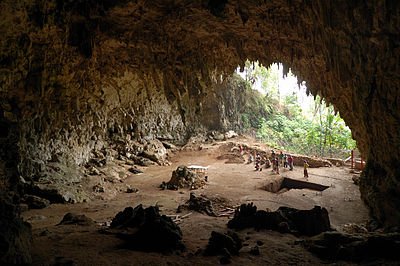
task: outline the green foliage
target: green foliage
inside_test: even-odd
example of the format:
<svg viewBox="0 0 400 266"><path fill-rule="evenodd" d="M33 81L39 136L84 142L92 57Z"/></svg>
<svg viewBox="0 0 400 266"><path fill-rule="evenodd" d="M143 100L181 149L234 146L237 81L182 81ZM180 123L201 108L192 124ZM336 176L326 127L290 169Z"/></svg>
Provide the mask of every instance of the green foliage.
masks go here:
<svg viewBox="0 0 400 266"><path fill-rule="evenodd" d="M250 65L252 69L246 72L247 88L246 97L251 97L244 100L242 112L242 124L245 129L256 129L256 136L271 146L277 148L310 155L329 156L346 156L348 151L355 148L356 144L352 138L350 129L346 126L344 121L339 115L335 113L332 106L328 106L318 97L316 97L312 111L312 116L306 116L298 102L298 96L295 92L280 99L278 70L271 67L267 69L256 63L252 64L246 63L245 68ZM265 95L249 88L256 82L261 82L261 87Z"/></svg>

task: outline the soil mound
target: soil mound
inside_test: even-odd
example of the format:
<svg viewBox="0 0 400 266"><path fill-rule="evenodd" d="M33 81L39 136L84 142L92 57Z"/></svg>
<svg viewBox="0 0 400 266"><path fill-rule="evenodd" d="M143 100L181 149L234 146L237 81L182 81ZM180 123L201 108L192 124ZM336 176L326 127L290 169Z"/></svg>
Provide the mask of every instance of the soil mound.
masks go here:
<svg viewBox="0 0 400 266"><path fill-rule="evenodd" d="M224 154L217 157L218 160L225 160L227 161L224 163L230 164L228 163L235 164L243 164L245 161L244 157L240 154L234 153L226 153L228 154Z"/></svg>

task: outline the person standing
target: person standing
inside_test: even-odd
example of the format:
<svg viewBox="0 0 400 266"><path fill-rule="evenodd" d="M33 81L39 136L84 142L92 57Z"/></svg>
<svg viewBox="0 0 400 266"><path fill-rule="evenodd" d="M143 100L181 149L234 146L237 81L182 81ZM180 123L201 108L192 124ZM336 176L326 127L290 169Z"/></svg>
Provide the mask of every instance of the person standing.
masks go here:
<svg viewBox="0 0 400 266"><path fill-rule="evenodd" d="M284 168L288 168L288 161L287 154L284 154L283 159L283 166Z"/></svg>
<svg viewBox="0 0 400 266"><path fill-rule="evenodd" d="M308 178L309 177L308 174L308 169L309 165L305 159L304 161L304 178Z"/></svg>
<svg viewBox="0 0 400 266"><path fill-rule="evenodd" d="M256 155L255 164L255 170L258 171L258 170L262 171L262 169L260 163L261 165L261 158L259 154Z"/></svg>
<svg viewBox="0 0 400 266"><path fill-rule="evenodd" d="M279 174L279 161L277 157L275 159L275 169L277 174Z"/></svg>
<svg viewBox="0 0 400 266"><path fill-rule="evenodd" d="M293 157L289 154L287 159L288 161L289 170L292 171L293 171Z"/></svg>
<svg viewBox="0 0 400 266"><path fill-rule="evenodd" d="M283 160L284 156L282 151L280 151L279 158L279 164L283 166Z"/></svg>

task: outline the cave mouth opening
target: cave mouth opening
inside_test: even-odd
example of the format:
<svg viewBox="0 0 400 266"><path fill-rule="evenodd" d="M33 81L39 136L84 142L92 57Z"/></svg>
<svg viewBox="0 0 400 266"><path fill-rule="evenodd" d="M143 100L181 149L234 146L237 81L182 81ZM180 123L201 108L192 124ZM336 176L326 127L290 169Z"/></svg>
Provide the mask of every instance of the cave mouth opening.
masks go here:
<svg viewBox="0 0 400 266"><path fill-rule="evenodd" d="M290 68L279 62L273 63L267 67L256 61L246 60L243 65L237 68L235 74L241 77L249 90L243 103L241 118L244 131L251 128L257 138L274 148L312 156L346 159L350 157L351 151L357 149L356 143L353 138L351 130L342 119L335 106L327 103L320 95L312 95L307 87L306 82L297 77Z"/></svg>

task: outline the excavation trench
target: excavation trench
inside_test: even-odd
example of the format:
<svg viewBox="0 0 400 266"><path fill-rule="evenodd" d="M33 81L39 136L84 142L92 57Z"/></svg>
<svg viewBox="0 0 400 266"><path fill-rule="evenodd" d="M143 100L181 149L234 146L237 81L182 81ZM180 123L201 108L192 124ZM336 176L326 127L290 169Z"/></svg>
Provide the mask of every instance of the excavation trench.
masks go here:
<svg viewBox="0 0 400 266"><path fill-rule="evenodd" d="M278 179L270 181L269 183L264 186L264 189L270 192L277 193L282 193L287 191L291 189L308 189L318 191L323 191L328 188L330 187L316 183L294 179L283 177Z"/></svg>

